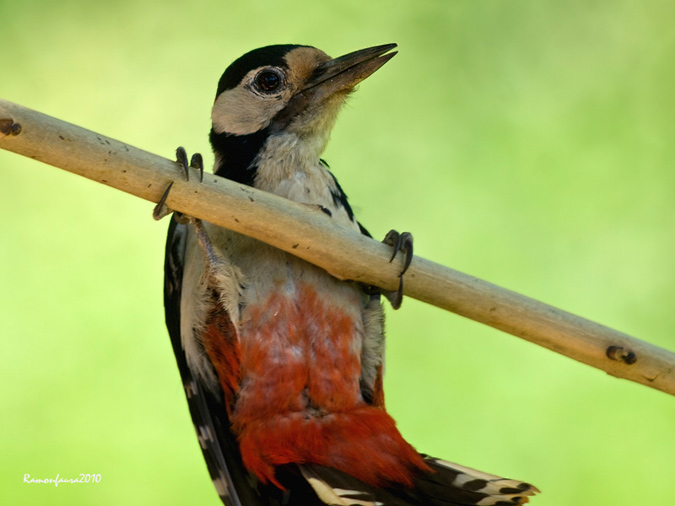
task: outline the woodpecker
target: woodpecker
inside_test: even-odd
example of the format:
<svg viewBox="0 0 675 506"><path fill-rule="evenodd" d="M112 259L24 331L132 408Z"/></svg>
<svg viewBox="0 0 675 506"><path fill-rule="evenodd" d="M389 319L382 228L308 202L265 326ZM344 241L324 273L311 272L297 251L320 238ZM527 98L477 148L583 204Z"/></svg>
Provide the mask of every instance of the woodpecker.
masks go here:
<svg viewBox="0 0 675 506"><path fill-rule="evenodd" d="M175 212L170 224L166 249L164 294L167 325L201 448L217 492L226 506L300 506L521 505L539 490L529 484L488 474L421 454L405 441L385 408L382 382L384 339L383 308L379 291L356 282L338 280L320 268L256 240ZM312 46L276 45L252 50L233 62L221 76L212 110L210 140L215 157L214 175L313 206L328 214L332 223L369 234L356 220L343 190L321 157L340 108L355 86L395 56L394 43L356 51L334 59ZM391 231L384 241L406 254L408 264L412 253L412 236ZM179 148L178 159L187 168L186 152ZM390 298L395 306L400 304L401 289ZM201 169L198 156L191 163Z"/></svg>

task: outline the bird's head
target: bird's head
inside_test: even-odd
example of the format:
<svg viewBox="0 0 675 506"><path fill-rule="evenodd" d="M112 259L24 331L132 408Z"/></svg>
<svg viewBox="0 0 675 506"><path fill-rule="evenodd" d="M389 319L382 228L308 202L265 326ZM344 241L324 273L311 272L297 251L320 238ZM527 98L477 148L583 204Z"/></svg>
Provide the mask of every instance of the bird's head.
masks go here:
<svg viewBox="0 0 675 506"><path fill-rule="evenodd" d="M249 156L270 137L278 135L296 136L301 142L313 145L319 155L325 146L339 109L347 95L363 80L372 74L396 54L392 50L397 44L388 44L360 50L332 59L322 51L313 47L293 45L275 45L256 49L240 57L229 66L220 79L212 114L211 141L219 161L237 165L252 161ZM231 167L225 172L240 171L246 167ZM240 153L232 152L236 146Z"/></svg>

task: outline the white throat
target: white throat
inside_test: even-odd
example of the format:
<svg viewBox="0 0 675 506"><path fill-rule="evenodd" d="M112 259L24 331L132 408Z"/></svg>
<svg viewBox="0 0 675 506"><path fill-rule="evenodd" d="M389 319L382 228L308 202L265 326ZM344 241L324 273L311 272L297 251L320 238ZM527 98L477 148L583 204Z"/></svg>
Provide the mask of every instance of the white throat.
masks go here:
<svg viewBox="0 0 675 506"><path fill-rule="evenodd" d="M327 139L317 136L301 137L295 133L283 132L269 137L253 162L257 168L254 187L274 193L278 193L278 187L283 181L291 179L313 178L318 176L316 168L320 168L319 157L325 146ZM322 183L325 177L320 176Z"/></svg>

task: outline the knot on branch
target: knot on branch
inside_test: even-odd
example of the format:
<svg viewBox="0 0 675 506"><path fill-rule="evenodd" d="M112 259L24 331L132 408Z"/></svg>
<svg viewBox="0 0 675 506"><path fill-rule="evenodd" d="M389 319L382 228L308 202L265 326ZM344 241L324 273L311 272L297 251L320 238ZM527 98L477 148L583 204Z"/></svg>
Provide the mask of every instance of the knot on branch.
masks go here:
<svg viewBox="0 0 675 506"><path fill-rule="evenodd" d="M629 365L634 364L637 360L636 354L632 351L619 346L609 346L606 351L606 356L612 360L618 361L622 361Z"/></svg>
<svg viewBox="0 0 675 506"><path fill-rule="evenodd" d="M22 127L19 123L15 123L12 118L2 118L0 121L0 132L6 136L10 135L14 136L18 135L21 131Z"/></svg>

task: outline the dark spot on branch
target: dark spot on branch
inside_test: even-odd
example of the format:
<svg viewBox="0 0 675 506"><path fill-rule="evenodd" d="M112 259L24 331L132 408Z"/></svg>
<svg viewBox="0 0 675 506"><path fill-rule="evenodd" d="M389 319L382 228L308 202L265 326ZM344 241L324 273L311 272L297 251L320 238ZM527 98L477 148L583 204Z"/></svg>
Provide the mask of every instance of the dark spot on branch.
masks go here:
<svg viewBox="0 0 675 506"><path fill-rule="evenodd" d="M606 351L606 356L612 360L618 361L622 361L627 364L630 365L634 364L637 360L636 354L631 350L618 346L609 346Z"/></svg>
<svg viewBox="0 0 675 506"><path fill-rule="evenodd" d="M20 134L22 129L21 125L19 123L15 123L11 118L4 118L0 120L0 133L5 135L9 135L16 136Z"/></svg>

